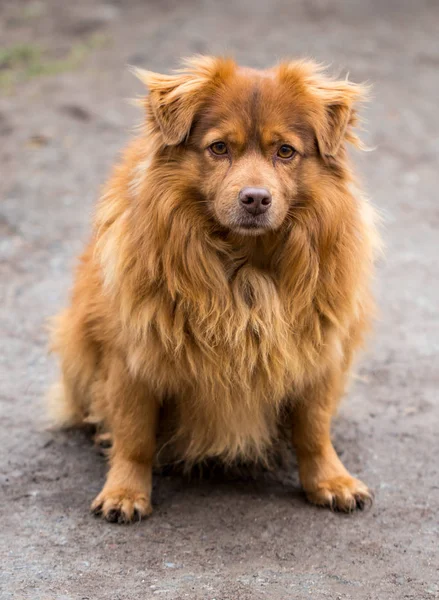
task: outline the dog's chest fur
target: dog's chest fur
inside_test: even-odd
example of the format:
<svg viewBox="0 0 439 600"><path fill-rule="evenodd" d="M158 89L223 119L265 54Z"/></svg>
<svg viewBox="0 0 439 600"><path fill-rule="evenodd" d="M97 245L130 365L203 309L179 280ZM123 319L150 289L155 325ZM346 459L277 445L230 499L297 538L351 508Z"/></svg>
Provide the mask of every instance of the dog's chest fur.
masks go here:
<svg viewBox="0 0 439 600"><path fill-rule="evenodd" d="M162 290L149 300L148 323L144 323L145 338L129 356L129 365L134 372L142 371L145 378L161 391L165 382L172 415L171 436L178 456L194 461L211 456L220 456L224 460L261 458L269 447L276 433L279 412L284 402L302 385L307 369L315 367L312 363L317 349L303 339L282 298L275 276L264 268L263 261L243 261L229 276L228 284L221 295L202 294L203 299L198 307L189 297L172 299Z"/></svg>

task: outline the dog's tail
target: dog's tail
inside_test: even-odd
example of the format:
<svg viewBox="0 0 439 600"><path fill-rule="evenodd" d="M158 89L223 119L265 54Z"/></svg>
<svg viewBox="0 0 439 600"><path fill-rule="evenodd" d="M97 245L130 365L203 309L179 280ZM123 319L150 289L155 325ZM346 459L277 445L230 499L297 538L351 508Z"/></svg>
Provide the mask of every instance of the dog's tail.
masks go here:
<svg viewBox="0 0 439 600"><path fill-rule="evenodd" d="M81 409L81 406L73 399L72 395L66 388L65 382L62 380L51 386L46 397L46 404L48 417L52 426L59 429L65 429L78 427L82 427L87 423L86 416Z"/></svg>

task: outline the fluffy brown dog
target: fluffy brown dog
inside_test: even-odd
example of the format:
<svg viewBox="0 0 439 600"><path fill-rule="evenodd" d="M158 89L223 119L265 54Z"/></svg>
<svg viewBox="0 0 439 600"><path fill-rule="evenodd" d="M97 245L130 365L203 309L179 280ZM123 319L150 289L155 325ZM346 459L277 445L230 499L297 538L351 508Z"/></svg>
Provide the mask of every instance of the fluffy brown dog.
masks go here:
<svg viewBox="0 0 439 600"><path fill-rule="evenodd" d="M327 78L313 62L288 62L267 71L240 68L231 60L197 56L172 76L136 71L150 92L143 102L147 120L141 134L129 147L110 180L98 205L93 236L80 261L70 307L57 318L52 345L61 356L63 378L55 400L63 425L97 422L113 437L110 468L105 486L92 505L92 510L110 521L126 522L150 514L152 465L158 454L189 465L213 457L229 462L266 460L280 426L289 425L304 490L312 502L345 510L361 507L370 497L369 489L345 470L330 441L330 422L343 391L354 354L361 343L373 310L370 287L376 238L371 207L355 189L344 143L360 144L352 130L357 121L354 106L364 91L359 85Z"/></svg>

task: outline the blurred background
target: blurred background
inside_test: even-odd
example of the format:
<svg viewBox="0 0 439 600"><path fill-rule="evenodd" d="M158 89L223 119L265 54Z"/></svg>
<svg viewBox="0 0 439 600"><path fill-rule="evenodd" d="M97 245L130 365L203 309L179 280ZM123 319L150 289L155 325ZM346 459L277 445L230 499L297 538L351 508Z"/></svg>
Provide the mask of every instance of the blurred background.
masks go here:
<svg viewBox="0 0 439 600"><path fill-rule="evenodd" d="M435 0L355 0L347 2L328 0L143 1L139 0L0 0L0 484L0 598L65 599L197 598L214 600L331 598L363 600L439 598L438 513L439 503L438 456L439 243L438 172L439 132L439 3ZM285 57L311 57L330 65L331 72L373 84L372 102L365 108L364 140L375 151L353 155L366 188L382 216L387 258L380 263L377 290L381 313L374 338L334 430L335 444L348 468L376 489L376 503L369 513L344 517L305 504L294 469L251 481L186 481L166 475L156 478L154 493L156 512L150 521L131 528L118 528L93 520L86 511L103 480L106 465L83 435L46 432L39 401L57 372L53 359L47 356L45 320L66 302L75 258L88 236L93 205L114 161L142 115L125 100L144 92L126 68L130 64L165 73L178 65L180 58L194 53L231 54L244 64L264 68Z"/></svg>

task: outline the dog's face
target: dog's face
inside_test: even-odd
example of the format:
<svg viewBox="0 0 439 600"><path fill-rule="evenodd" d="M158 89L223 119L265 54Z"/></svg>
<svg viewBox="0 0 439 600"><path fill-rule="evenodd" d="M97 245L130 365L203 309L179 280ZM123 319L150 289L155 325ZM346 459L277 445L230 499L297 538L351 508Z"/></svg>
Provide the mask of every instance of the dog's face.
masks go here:
<svg viewBox="0 0 439 600"><path fill-rule="evenodd" d="M358 87L345 81L337 82L324 77L313 63L289 63L267 71L238 68L232 61L210 58L191 60L190 68L173 77L141 72L140 76L150 88L147 106L150 122L161 135L166 148L170 149L173 160L177 160L201 196L207 211L223 227L242 234L255 235L280 228L294 208L331 165L334 170L345 137L352 136L347 127L355 121L352 106L360 92Z"/></svg>
<svg viewBox="0 0 439 600"><path fill-rule="evenodd" d="M205 175L200 179L200 186L216 219L225 227L246 234L259 234L268 229L277 229L283 222L294 199L297 195L302 160L306 147L306 133L295 126L294 111L289 103L282 102L284 93L283 86L273 77L262 77L250 72L237 74L214 94L196 121L190 141L197 154L201 172Z"/></svg>

